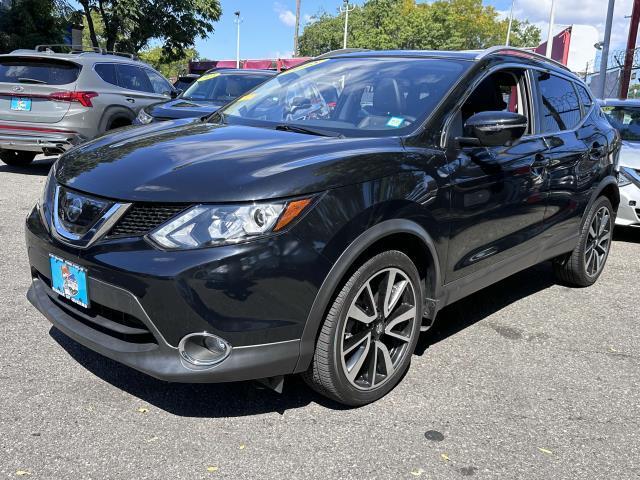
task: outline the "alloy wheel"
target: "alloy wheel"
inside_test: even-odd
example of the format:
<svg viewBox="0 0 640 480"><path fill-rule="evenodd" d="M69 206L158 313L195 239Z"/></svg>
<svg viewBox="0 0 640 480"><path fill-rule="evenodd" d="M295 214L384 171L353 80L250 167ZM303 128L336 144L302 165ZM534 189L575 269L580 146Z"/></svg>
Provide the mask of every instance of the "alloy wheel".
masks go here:
<svg viewBox="0 0 640 480"><path fill-rule="evenodd" d="M607 257L611 242L611 236L612 224L611 213L607 207L603 206L597 211L592 220L589 228L584 258L586 274L592 277L598 275L604 266Z"/></svg>
<svg viewBox="0 0 640 480"><path fill-rule="evenodd" d="M340 340L340 355L343 371L349 382L358 389L369 390L379 387L390 379L407 354L414 330L417 312L415 290L407 274L397 268L386 268L372 275L359 290L348 309Z"/></svg>

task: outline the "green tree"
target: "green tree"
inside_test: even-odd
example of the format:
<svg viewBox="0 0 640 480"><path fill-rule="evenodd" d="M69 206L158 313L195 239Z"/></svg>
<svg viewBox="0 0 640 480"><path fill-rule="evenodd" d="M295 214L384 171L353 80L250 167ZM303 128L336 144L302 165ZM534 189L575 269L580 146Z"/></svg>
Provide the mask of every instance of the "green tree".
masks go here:
<svg viewBox="0 0 640 480"><path fill-rule="evenodd" d="M214 32L214 23L220 19L221 11L220 0L78 0L83 9L89 38L93 46L101 46L109 50L127 51L136 53L148 47L152 40L162 43L162 53L165 60L179 60L185 56L185 50L194 46L196 38L205 37Z"/></svg>
<svg viewBox="0 0 640 480"><path fill-rule="evenodd" d="M12 0L6 8L0 7L0 53L6 52L20 48L33 48L39 44L45 44L62 43L67 23L65 16L69 14L69 9L66 4L53 0Z"/></svg>
<svg viewBox="0 0 640 480"><path fill-rule="evenodd" d="M417 3L413 0L367 0L350 14L348 47L378 49L432 49L443 50L480 49L495 45L504 44L508 26L507 20L501 19L494 7L482 5L482 0L437 0L431 3ZM313 56L342 47L344 20L342 16L319 12L305 29L300 39L301 55ZM526 21L515 20L512 25L511 46L537 46L540 41L540 30Z"/></svg>
<svg viewBox="0 0 640 480"><path fill-rule="evenodd" d="M166 77L168 78L175 77L184 72L187 71L189 61L196 60L198 59L198 52L192 48L185 49L183 57L177 60L167 61L164 56L161 47L155 47L142 51L139 55L141 60L152 66Z"/></svg>

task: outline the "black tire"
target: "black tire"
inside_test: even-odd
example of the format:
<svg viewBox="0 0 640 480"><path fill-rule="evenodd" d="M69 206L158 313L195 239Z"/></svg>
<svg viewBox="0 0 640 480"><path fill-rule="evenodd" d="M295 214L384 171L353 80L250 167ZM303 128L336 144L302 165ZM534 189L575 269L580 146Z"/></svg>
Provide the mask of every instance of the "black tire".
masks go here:
<svg viewBox="0 0 640 480"><path fill-rule="evenodd" d="M0 153L0 159L6 164L10 166L16 166L20 167L29 165L34 159L37 153L34 152L24 151L2 150Z"/></svg>
<svg viewBox="0 0 640 480"><path fill-rule="evenodd" d="M360 406L374 401L384 396L399 383L409 366L419 335L422 313L423 294L419 273L410 258L401 251L384 251L369 259L353 273L334 298L333 302L321 328L312 362L308 370L302 376L308 385L321 394L348 406ZM370 332L362 357L366 357L362 366L356 367L355 376L360 371L369 378L369 385L361 388L354 383L360 380L347 379L346 365L348 352L342 353L348 340L364 333L367 328ZM371 300L369 312L374 317L378 312L378 317L368 325L361 324L347 313L365 294L366 288L373 290L374 282L378 282L380 290L391 291L395 301L383 299L381 294L366 294ZM387 332L387 328L392 329L391 321L412 314L415 307L415 319L396 323L404 329L400 333L409 340L398 340L394 331ZM388 317L379 318L381 313L391 306ZM400 284L404 285L399 294L394 293ZM361 327L357 333L352 333L354 325ZM388 343L381 349L380 343ZM415 306L410 302L413 297Z"/></svg>
<svg viewBox="0 0 640 480"><path fill-rule="evenodd" d="M553 263L556 276L561 282L569 286L578 287L585 287L593 285L602 273L608 257L610 249L615 218L612 205L609 199L603 196L598 198L590 208L583 224L578 245L573 251L555 259ZM603 232L596 232L596 238L592 237L595 230L592 230L596 217L602 213L606 212L606 220L600 223L605 223ZM601 243L607 234L609 239ZM589 261L595 255L596 259ZM595 247L594 242L600 246Z"/></svg>

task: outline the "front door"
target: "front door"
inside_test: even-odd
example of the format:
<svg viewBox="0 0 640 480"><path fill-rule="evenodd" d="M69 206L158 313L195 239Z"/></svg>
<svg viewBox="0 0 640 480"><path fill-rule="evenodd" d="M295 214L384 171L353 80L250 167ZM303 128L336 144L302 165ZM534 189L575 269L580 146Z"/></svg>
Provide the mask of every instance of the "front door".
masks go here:
<svg viewBox="0 0 640 480"><path fill-rule="evenodd" d="M507 110L525 115L529 120L528 132L515 145L496 147L469 147L457 148L450 163L451 227L446 281L450 282L507 259L519 256L525 261L538 255L537 235L541 234L546 202L546 145L542 137L534 136L533 107L531 92L532 77L524 70L509 69L496 72L488 76L478 85L455 115L448 134L449 141L456 136L462 136L464 123L470 116L478 112Z"/></svg>

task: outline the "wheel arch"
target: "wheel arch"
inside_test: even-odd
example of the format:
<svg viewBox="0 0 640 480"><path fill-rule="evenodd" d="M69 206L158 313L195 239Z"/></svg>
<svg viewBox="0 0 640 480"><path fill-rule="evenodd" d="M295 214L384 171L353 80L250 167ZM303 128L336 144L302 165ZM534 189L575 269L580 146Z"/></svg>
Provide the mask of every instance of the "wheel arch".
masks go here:
<svg viewBox="0 0 640 480"><path fill-rule="evenodd" d="M312 360L317 337L324 318L338 289L355 269L367 259L382 251L392 249L401 251L409 256L416 265L422 281L425 310L425 314L435 315L437 307L435 299L439 296L442 283L439 259L433 238L420 225L408 219L393 219L381 222L367 230L350 243L331 268L316 296L308 316L300 342L300 355L294 373L305 371Z"/></svg>
<svg viewBox="0 0 640 480"><path fill-rule="evenodd" d="M135 119L136 115L134 111L126 107L118 105L111 105L104 110L99 125L99 134L105 133L113 123L114 121L121 120L128 121L130 125Z"/></svg>

